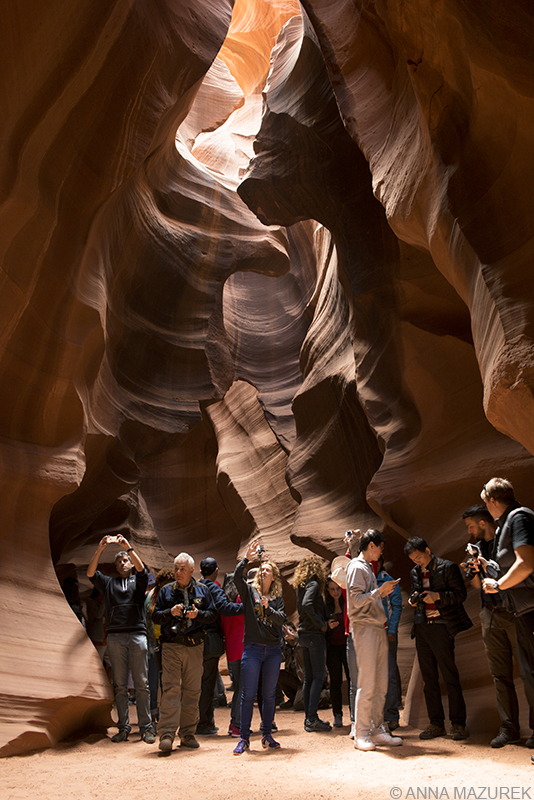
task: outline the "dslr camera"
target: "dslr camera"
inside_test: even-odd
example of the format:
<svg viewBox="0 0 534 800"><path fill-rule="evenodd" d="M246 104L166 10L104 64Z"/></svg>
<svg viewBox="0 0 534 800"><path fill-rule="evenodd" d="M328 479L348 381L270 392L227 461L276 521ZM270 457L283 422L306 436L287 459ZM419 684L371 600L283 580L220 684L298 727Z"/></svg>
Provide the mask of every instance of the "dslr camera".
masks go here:
<svg viewBox="0 0 534 800"><path fill-rule="evenodd" d="M468 580L472 580L473 577L477 574L477 570L473 569L473 561L481 555L481 549L480 544L468 542L466 546L466 552L471 556L467 559L466 564L467 567L465 576Z"/></svg>

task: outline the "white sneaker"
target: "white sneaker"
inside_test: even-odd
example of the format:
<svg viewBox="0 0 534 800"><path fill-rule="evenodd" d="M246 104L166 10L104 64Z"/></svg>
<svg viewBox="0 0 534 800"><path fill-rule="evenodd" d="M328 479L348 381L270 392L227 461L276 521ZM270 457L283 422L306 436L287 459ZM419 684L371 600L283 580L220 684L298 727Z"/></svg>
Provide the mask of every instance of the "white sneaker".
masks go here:
<svg viewBox="0 0 534 800"><path fill-rule="evenodd" d="M376 749L376 746L368 735L363 737L354 739L354 747L359 750L364 751L371 751Z"/></svg>
<svg viewBox="0 0 534 800"><path fill-rule="evenodd" d="M356 737L356 726L354 722L353 723L352 721L351 726L349 737L354 740Z"/></svg>
<svg viewBox="0 0 534 800"><path fill-rule="evenodd" d="M371 739L375 744L393 746L397 746L402 745L403 741L400 737L392 736L385 724L383 724L378 728L371 735Z"/></svg>

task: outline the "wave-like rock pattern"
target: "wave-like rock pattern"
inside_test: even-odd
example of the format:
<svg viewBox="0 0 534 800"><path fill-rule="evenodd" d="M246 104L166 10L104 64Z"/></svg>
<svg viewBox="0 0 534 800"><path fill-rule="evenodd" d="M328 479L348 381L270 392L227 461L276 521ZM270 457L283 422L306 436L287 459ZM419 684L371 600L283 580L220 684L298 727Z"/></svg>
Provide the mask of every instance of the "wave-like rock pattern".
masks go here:
<svg viewBox="0 0 534 800"><path fill-rule="evenodd" d="M109 722L111 692L95 652L61 594L58 579L77 570L86 594L85 567L102 533L130 524L133 540L151 570L167 564L177 551L216 556L223 569L231 569L250 537L260 535L287 578L303 552L337 555L345 527L377 525L388 531L390 567L406 581L409 566L401 553L404 536L423 534L439 553L460 560L466 538L460 512L477 500L481 483L495 472L510 476L522 501L531 504L532 434L532 162L533 81L532 11L525 2L506 7L492 0L481 9L457 0L390 2L302 0L303 15L296 0L165 0L156 6L141 0L97 6L82 0L53 0L26 17L24 5L8 0L2 46L10 81L4 97L5 122L0 131L0 240L3 325L0 334L0 465L3 481L0 600L7 613L1 644L0 755L48 746L72 731ZM471 728L487 724L494 688L470 655L480 644L473 630L458 647L466 686L470 692ZM418 723L416 677L409 690L407 714ZM413 655L403 639L400 654L407 662ZM475 618L478 600L473 592L468 607Z"/></svg>

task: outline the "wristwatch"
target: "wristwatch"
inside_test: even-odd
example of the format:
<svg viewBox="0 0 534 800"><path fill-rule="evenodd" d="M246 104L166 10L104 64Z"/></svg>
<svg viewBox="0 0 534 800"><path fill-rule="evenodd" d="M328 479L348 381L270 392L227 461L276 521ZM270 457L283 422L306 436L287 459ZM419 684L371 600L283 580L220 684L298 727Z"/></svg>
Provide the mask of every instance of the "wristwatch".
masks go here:
<svg viewBox="0 0 534 800"><path fill-rule="evenodd" d="M498 581L496 580L495 579L493 583L493 587L496 591L500 591L500 587Z"/></svg>
<svg viewBox="0 0 534 800"><path fill-rule="evenodd" d="M135 548L131 547L129 548L128 548L126 552L128 553L134 550L134 549Z"/></svg>

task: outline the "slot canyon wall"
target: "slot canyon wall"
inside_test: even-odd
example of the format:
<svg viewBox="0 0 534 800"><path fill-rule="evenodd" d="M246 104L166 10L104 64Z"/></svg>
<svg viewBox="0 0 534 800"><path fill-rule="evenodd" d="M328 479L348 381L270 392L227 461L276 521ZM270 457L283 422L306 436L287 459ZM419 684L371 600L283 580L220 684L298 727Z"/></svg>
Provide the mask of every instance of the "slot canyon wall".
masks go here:
<svg viewBox="0 0 534 800"><path fill-rule="evenodd" d="M403 539L422 534L439 554L461 561L467 535L460 514L478 499L483 482L496 473L512 479L519 500L532 506L534 234L534 12L527 0L509 4L460 0L209 0L148 0L18 2L7 0L2 29L4 123L0 130L1 329L0 472L2 476L0 590L3 618L0 663L0 756L49 746L70 733L109 723L111 691L95 650L62 594L61 580L76 573L86 596L85 568L102 534L129 526L135 547L153 572L185 549L197 560L210 553L229 571L251 537L259 535L288 581L296 562L310 550L330 559L343 551L343 530L374 525L387 532L390 569L409 588ZM476 628L457 641L471 730L480 730L495 713L494 693ZM405 714L414 725L423 719L410 699L420 689L414 672ZM477 592L469 592L468 611L477 620Z"/></svg>

